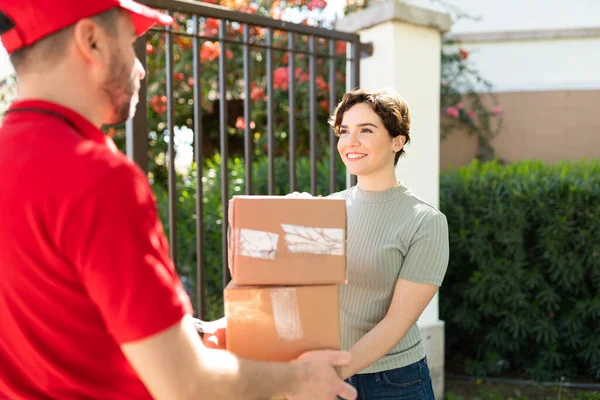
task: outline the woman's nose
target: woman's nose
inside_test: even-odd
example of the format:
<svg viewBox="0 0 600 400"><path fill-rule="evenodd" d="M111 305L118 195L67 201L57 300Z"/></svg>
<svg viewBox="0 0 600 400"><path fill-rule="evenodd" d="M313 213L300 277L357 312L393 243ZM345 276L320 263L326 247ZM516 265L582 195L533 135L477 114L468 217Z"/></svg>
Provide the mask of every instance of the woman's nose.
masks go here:
<svg viewBox="0 0 600 400"><path fill-rule="evenodd" d="M360 145L359 136L356 132L352 131L351 131L346 135L348 147L349 146L350 146L354 147Z"/></svg>

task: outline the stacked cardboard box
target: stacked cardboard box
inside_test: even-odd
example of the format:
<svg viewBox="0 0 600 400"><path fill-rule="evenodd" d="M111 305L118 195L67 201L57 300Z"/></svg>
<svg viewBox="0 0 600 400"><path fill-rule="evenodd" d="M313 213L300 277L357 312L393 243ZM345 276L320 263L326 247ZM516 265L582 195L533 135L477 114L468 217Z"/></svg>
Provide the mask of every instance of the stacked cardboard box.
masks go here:
<svg viewBox="0 0 600 400"><path fill-rule="evenodd" d="M303 198L276 196L234 196L229 205L229 264L232 280L224 291L225 313L228 322L226 342L229 350L242 357L256 360L275 361L289 361L310 350L340 349L338 285L346 282L346 209L344 200L325 198Z"/></svg>

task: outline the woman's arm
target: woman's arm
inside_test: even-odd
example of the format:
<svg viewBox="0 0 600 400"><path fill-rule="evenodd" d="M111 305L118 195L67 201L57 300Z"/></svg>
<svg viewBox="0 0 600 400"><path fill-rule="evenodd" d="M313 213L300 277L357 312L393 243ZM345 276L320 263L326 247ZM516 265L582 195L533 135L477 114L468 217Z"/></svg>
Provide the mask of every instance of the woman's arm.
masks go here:
<svg viewBox="0 0 600 400"><path fill-rule="evenodd" d="M391 304L385 317L368 333L359 340L350 350L352 356L350 364L342 368L342 378L346 379L366 368L387 354L407 333L411 327L417 320L437 291L439 287L435 285L420 283L399 279L395 288Z"/></svg>
<svg viewBox="0 0 600 400"><path fill-rule="evenodd" d="M386 315L374 328L357 342L351 349L352 357L351 363L343 369L343 377L347 378L369 366L387 354L408 332L411 327L418 319L441 285L448 265L449 257L449 248L448 229L446 217L442 213L438 213L422 223L412 239L400 271L390 306Z"/></svg>

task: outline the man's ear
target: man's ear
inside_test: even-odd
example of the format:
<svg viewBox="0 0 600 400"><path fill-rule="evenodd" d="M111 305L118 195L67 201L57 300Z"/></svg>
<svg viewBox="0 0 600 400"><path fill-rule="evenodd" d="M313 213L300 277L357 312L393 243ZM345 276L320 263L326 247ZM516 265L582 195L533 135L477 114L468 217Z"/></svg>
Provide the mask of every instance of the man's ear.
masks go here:
<svg viewBox="0 0 600 400"><path fill-rule="evenodd" d="M106 35L100 27L90 19L82 19L75 24L73 28L73 43L77 51L84 60L92 63L108 55L106 37Z"/></svg>
<svg viewBox="0 0 600 400"><path fill-rule="evenodd" d="M5 14L0 11L0 34L3 34L9 31L15 27L15 25L13 21Z"/></svg>

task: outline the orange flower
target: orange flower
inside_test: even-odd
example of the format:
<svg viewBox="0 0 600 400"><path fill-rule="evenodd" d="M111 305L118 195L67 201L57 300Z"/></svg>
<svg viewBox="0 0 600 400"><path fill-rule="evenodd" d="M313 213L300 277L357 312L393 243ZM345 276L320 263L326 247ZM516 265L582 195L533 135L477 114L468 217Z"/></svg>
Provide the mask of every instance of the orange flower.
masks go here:
<svg viewBox="0 0 600 400"><path fill-rule="evenodd" d="M151 100L151 107L154 111L155 113L160 115L165 113L167 109L167 96L163 95L162 96L156 95L154 95Z"/></svg>
<svg viewBox="0 0 600 400"><path fill-rule="evenodd" d="M191 48L193 45L191 38L179 36L177 36L175 37L175 41L179 46L179 47L184 49L189 48Z"/></svg>
<svg viewBox="0 0 600 400"><path fill-rule="evenodd" d="M207 41L202 44L200 52L200 56L201 62L213 61L219 56L220 52L220 46L219 42L213 42Z"/></svg>
<svg viewBox="0 0 600 400"><path fill-rule="evenodd" d="M328 100L324 99L325 100L321 100L319 104L320 104L321 108L325 110L327 112L329 112L329 104Z"/></svg>
<svg viewBox="0 0 600 400"><path fill-rule="evenodd" d="M315 82L320 90L326 91L329 89L329 85L327 84L322 76L318 76L315 81Z"/></svg>
<svg viewBox="0 0 600 400"><path fill-rule="evenodd" d="M220 24L220 21L214 18L207 18L204 25L204 32L206 36L217 36Z"/></svg>
<svg viewBox="0 0 600 400"><path fill-rule="evenodd" d="M297 79L301 82L305 82L309 80L310 78L309 74L302 71L304 70L300 67L297 67L295 70L295 74L294 74L296 78Z"/></svg>
<svg viewBox="0 0 600 400"><path fill-rule="evenodd" d="M459 54L460 61L461 60L466 60L468 58L469 54L469 52L468 51L464 49L460 49Z"/></svg>
<svg viewBox="0 0 600 400"><path fill-rule="evenodd" d="M257 101L263 99L265 95L265 92L263 88L259 87L253 87L251 91L250 96L253 100Z"/></svg>

